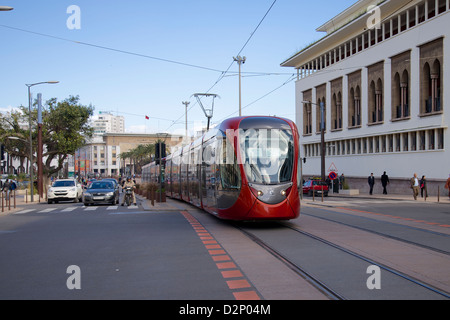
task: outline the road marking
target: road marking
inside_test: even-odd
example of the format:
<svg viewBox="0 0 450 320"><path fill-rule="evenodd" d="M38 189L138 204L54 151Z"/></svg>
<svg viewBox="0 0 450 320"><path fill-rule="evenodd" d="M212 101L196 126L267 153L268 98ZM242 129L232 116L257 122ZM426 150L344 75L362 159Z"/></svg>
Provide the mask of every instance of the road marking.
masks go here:
<svg viewBox="0 0 450 320"><path fill-rule="evenodd" d="M12 230L14 231L8 230L3 230L5 231L0 230L0 235L3 234L7 234L14 233L17 231Z"/></svg>
<svg viewBox="0 0 450 320"><path fill-rule="evenodd" d="M36 211L36 209L27 209L16 212L11 213L16 215L23 214L34 212L43 213L68 213L73 212L77 210L90 211L94 211L98 209L100 207L96 206L80 206L74 205L76 206L65 207L65 208L60 206L58 207L54 207L43 209L39 211ZM133 205L126 208L130 210L129 213L143 213L139 211L134 211L140 207L137 205L135 206ZM119 209L119 205L111 205L106 208L111 214L112 212L110 211L115 211ZM120 212L121 214L125 214L127 212Z"/></svg>
<svg viewBox="0 0 450 320"><path fill-rule="evenodd" d="M131 214L144 214L149 212L147 211L113 211L108 214L113 215Z"/></svg>
<svg viewBox="0 0 450 320"><path fill-rule="evenodd" d="M23 210L18 212L12 213L15 214L23 214L28 213L36 210L34 209L25 209L27 210Z"/></svg>
<svg viewBox="0 0 450 320"><path fill-rule="evenodd" d="M236 300L259 300L261 299L257 292L232 260L231 258L223 248L205 228L199 221L186 211L181 211L182 215L186 218L196 232L198 236L202 241L211 257L216 264L216 266L220 271L224 279L233 279L231 280L225 280L228 286ZM249 288L249 290L243 291L241 290Z"/></svg>
<svg viewBox="0 0 450 320"><path fill-rule="evenodd" d="M53 211L57 209L58 208L49 208L45 209L37 212L40 213L48 213Z"/></svg>

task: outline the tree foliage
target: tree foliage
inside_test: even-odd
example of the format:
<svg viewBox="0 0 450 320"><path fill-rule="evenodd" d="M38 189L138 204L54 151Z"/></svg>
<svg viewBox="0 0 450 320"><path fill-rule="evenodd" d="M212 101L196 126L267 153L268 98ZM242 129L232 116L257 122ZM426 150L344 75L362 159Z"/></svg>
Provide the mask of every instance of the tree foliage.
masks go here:
<svg viewBox="0 0 450 320"><path fill-rule="evenodd" d="M126 152L122 152L120 155L121 159L125 160L126 159L130 159L133 163L134 161L136 173L141 173L142 167L143 166L148 163L152 161L152 157L155 153L155 144L149 144L145 145L138 145L137 147Z"/></svg>
<svg viewBox="0 0 450 320"><path fill-rule="evenodd" d="M89 119L93 114L94 109L92 105L86 106L79 104L79 96L71 96L63 101L59 101L55 98L48 100L42 111L42 127L43 157L44 161L43 166L43 170L44 176L49 176L59 171L63 168L64 160L78 149L85 145L87 139L91 138L93 133L93 129L89 124ZM0 121L0 139L5 146L8 153L21 159L30 157L29 132L29 119L30 115L28 107L20 106L17 111L13 111L1 114ZM31 109L31 118L33 157L33 164L36 164L38 130L37 117L37 108Z"/></svg>

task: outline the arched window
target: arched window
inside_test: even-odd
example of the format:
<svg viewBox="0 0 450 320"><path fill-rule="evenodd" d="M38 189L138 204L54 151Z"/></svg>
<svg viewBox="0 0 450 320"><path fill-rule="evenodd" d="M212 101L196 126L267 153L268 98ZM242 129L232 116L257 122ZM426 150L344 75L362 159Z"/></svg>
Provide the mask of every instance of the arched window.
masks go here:
<svg viewBox="0 0 450 320"><path fill-rule="evenodd" d="M378 123L383 121L383 109L382 82L380 78L378 78L376 84L373 80L370 84L369 89L369 123Z"/></svg>
<svg viewBox="0 0 450 320"><path fill-rule="evenodd" d="M334 130L342 129L342 104L341 91L337 93L333 94L332 103L332 126Z"/></svg>
<svg viewBox="0 0 450 320"><path fill-rule="evenodd" d="M398 72L395 74L394 79L392 95L393 95L392 116L393 119L399 119L406 118L410 116L409 98L409 75L407 70L404 70L401 76Z"/></svg>

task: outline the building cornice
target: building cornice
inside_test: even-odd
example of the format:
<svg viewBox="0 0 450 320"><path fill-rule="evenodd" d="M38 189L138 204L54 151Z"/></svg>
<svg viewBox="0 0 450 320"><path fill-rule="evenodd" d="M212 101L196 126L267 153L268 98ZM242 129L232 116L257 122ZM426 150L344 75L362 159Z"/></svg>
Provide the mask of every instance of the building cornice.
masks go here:
<svg viewBox="0 0 450 320"><path fill-rule="evenodd" d="M377 1L361 0L341 13L334 18L330 20L317 29L319 31L328 31L327 35L314 43L303 49L281 63L282 67L293 67L297 68L317 57L348 41L367 30L367 22L372 13L367 11L370 4L378 3ZM412 0L386 0L379 3L381 21L383 21L402 9L418 1ZM364 11L364 6L367 6Z"/></svg>

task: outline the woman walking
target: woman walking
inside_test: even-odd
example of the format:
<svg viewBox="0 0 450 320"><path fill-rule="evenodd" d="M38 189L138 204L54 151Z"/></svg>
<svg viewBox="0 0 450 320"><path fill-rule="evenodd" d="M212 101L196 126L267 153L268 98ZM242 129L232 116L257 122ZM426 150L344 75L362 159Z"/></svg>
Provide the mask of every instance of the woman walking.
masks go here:
<svg viewBox="0 0 450 320"><path fill-rule="evenodd" d="M425 198L429 197L428 196L427 191L427 183L425 175L423 175L420 181L421 195L422 199L424 196L424 192L425 194Z"/></svg>

